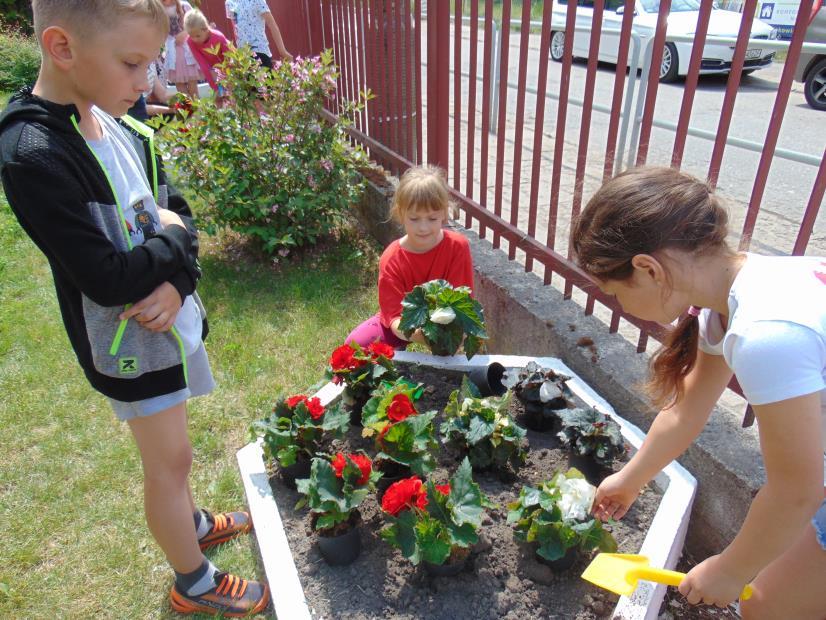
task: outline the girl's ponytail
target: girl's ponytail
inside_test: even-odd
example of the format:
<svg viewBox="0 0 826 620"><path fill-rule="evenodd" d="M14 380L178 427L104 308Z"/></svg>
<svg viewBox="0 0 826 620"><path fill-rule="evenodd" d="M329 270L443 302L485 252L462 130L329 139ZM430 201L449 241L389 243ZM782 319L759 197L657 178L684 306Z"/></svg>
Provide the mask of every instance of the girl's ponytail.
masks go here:
<svg viewBox="0 0 826 620"><path fill-rule="evenodd" d="M691 314L686 314L679 321L677 325L669 334L663 345L653 356L650 363L651 371L651 376L646 386L646 391L657 408L665 408L671 406L683 396L685 378L692 369L696 361L699 336L699 321L697 317Z"/></svg>

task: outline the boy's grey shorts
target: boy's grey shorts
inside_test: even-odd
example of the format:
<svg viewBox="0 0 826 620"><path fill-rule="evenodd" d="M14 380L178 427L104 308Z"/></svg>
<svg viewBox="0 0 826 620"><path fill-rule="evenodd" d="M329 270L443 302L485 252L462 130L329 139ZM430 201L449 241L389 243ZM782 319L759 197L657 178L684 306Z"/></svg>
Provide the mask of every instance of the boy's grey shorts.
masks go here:
<svg viewBox="0 0 826 620"><path fill-rule="evenodd" d="M825 500L811 521L815 530L817 539L822 548L826 551L826 502Z"/></svg>
<svg viewBox="0 0 826 620"><path fill-rule="evenodd" d="M134 402L125 402L112 399L108 399L118 419L124 421L139 417L147 417L183 402L190 398L208 394L214 389L215 385L204 344L202 342L200 346L192 355L187 357L188 371L188 387L171 393Z"/></svg>

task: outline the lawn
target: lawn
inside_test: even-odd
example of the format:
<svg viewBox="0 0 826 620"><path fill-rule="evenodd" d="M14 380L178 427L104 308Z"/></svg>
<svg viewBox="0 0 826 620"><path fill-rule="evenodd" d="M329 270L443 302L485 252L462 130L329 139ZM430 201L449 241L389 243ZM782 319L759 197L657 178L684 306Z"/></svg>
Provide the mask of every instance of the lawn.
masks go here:
<svg viewBox="0 0 826 620"><path fill-rule="evenodd" d="M71 350L61 322L48 266L43 256L22 232L0 192L0 426L4 434L4 457L0 466L0 515L5 531L0 549L0 617L19 618L156 618L177 617L166 603L173 575L143 523L140 461L126 425L117 422L105 399L88 386ZM246 503L234 453L248 441L248 424L262 415L278 393L302 391L322 378L327 357L353 327L376 308L376 249L350 232L321 250L276 265L210 238L203 240L202 262L204 277L198 288L209 313L211 329L207 344L218 386L214 393L190 405L191 435L195 456L192 484L198 504L217 510L233 509ZM261 574L253 541L244 537L208 554L220 568L251 578Z"/></svg>

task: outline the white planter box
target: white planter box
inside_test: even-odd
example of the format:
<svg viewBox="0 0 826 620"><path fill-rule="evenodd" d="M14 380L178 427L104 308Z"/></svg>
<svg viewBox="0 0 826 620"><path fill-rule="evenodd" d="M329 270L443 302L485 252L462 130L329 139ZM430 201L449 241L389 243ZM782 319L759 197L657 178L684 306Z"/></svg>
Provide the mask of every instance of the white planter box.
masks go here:
<svg viewBox="0 0 826 620"><path fill-rule="evenodd" d="M283 620L310 620L312 616L304 594L267 476L260 441L248 445L238 451L237 456L267 579L271 586L276 616ZM648 557L652 566L674 569L681 553L696 487L695 478L676 462L671 462L653 482L664 494L646 535L639 553ZM497 355L477 355L468 361L464 356L442 357L401 351L396 353L394 360L453 370L465 371L497 361L507 368L521 368L531 361L574 378L567 384L576 395L586 403L610 415L620 424L624 438L635 452L641 445L645 436L640 429L617 416L610 405L557 358L543 358ZM632 597L621 597L613 613L615 620L656 620L666 587L641 580ZM332 384L328 384L316 394L325 406L338 398L343 388Z"/></svg>

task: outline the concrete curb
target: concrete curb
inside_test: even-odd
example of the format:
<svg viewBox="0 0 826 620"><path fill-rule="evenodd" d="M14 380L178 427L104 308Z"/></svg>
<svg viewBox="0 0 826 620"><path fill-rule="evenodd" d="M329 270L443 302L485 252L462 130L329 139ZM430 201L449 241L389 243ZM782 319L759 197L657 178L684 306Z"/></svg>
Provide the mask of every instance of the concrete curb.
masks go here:
<svg viewBox="0 0 826 620"><path fill-rule="evenodd" d="M608 326L593 316L585 316L582 307L573 301L563 299L562 293L552 286L545 286L540 278L524 271L523 267L471 231L457 227L469 240L474 261L475 277L474 294L483 305L490 336L488 352L559 358L587 383L596 387L621 417L647 431L655 413L639 387L646 379L649 354L636 354L636 348L619 334L608 334ZM765 481L756 428L741 429L742 412L718 405L701 435L678 461L698 479L698 491L686 542L687 549L699 557L719 553L738 532L753 496ZM371 218L365 222L361 209L357 213L366 229L377 239L396 238L383 222L388 218L380 214L382 202L388 209L392 190L378 188L369 182L364 198L371 206ZM594 345L585 348L577 344L584 335L592 340Z"/></svg>

